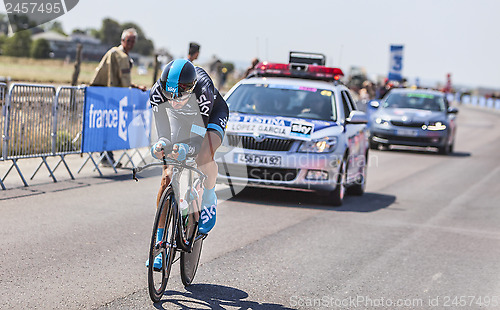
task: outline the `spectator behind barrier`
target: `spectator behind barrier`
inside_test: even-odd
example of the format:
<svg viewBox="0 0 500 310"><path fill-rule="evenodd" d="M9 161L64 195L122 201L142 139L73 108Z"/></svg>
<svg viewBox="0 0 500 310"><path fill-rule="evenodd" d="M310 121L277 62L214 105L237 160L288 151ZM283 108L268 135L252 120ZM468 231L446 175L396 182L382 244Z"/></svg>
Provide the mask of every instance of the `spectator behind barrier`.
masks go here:
<svg viewBox="0 0 500 310"><path fill-rule="evenodd" d="M132 87L140 89L144 92L147 88L145 86L141 86L131 83L131 71L133 64L132 58L130 58L129 53L134 46L137 36L137 31L133 28L123 30L121 38L121 45L111 48L102 58L90 83L90 86L124 87ZM114 157L112 151L107 151L108 156L103 159L101 163L105 166L110 166L114 165ZM120 162L115 166L120 167ZM109 157L111 162L107 162Z"/></svg>

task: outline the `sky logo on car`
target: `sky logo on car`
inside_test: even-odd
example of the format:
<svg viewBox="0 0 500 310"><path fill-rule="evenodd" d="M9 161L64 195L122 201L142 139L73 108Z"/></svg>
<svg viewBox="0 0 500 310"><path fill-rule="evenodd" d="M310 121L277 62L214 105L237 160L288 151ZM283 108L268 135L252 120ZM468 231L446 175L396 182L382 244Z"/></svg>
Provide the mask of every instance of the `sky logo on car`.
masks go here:
<svg viewBox="0 0 500 310"><path fill-rule="evenodd" d="M314 127L314 125L309 123L292 123L291 126L290 136L309 138L311 135L313 131Z"/></svg>
<svg viewBox="0 0 500 310"><path fill-rule="evenodd" d="M55 19L65 14L72 9L78 4L79 0L19 0L4 0L6 10L13 33L16 32L36 27L47 22Z"/></svg>

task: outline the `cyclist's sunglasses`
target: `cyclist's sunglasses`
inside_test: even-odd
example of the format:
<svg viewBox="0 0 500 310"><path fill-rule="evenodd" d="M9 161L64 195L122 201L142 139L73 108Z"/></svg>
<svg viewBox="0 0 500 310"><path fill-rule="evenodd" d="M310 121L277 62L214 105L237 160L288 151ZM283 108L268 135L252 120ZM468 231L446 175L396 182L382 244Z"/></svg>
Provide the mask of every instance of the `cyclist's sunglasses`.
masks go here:
<svg viewBox="0 0 500 310"><path fill-rule="evenodd" d="M173 97L172 95L174 94L170 93L168 94L171 96L167 96L167 100L170 101L178 102L182 102L190 98L192 94L190 91L189 93L185 92L187 93L182 93L178 96L174 98L171 97Z"/></svg>
<svg viewBox="0 0 500 310"><path fill-rule="evenodd" d="M179 82L178 87L178 91L177 93L165 91L162 87L162 91L166 98L166 99L170 101L181 102L187 99L189 99L193 91L196 84L196 80L192 83L184 84Z"/></svg>

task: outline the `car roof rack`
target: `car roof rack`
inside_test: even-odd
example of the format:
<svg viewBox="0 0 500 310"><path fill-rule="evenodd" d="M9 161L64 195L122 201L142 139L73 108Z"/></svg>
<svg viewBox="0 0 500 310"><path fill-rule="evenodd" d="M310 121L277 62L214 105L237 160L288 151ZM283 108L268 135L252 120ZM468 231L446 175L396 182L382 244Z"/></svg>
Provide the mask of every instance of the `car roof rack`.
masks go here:
<svg viewBox="0 0 500 310"><path fill-rule="evenodd" d="M289 54L289 63L292 64L307 64L325 66L326 62L326 57L324 54L318 53L313 53L294 51L290 51Z"/></svg>
<svg viewBox="0 0 500 310"><path fill-rule="evenodd" d="M280 63L270 63L266 61L257 64L246 78L257 77L255 76L268 77L289 77L328 81L336 84L340 83L340 77L345 75L340 68L327 67L325 66L326 56L320 53L314 53L290 51L288 64Z"/></svg>

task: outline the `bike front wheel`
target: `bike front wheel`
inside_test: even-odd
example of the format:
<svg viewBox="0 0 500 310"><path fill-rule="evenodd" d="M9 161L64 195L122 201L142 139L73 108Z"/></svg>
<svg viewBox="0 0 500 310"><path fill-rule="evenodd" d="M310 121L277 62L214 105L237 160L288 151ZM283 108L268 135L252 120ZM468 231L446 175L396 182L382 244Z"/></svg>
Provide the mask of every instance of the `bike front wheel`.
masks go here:
<svg viewBox="0 0 500 310"><path fill-rule="evenodd" d="M163 194L161 201L156 213L151 240L149 255L148 276L148 288L150 296L153 302L158 302L161 298L166 288L175 254L175 238L177 226L177 206L174 193L171 187L168 187ZM158 228L162 218L165 218L165 225L163 235L159 239L157 235ZM160 269L155 269L154 264L154 259L159 256L162 258L162 264ZM162 241L157 242L157 239Z"/></svg>
<svg viewBox="0 0 500 310"><path fill-rule="evenodd" d="M185 287L191 285L197 270L201 253L203 241L203 238L199 238L201 239L196 240L192 248L191 252L181 252L180 261L180 266L181 280Z"/></svg>

